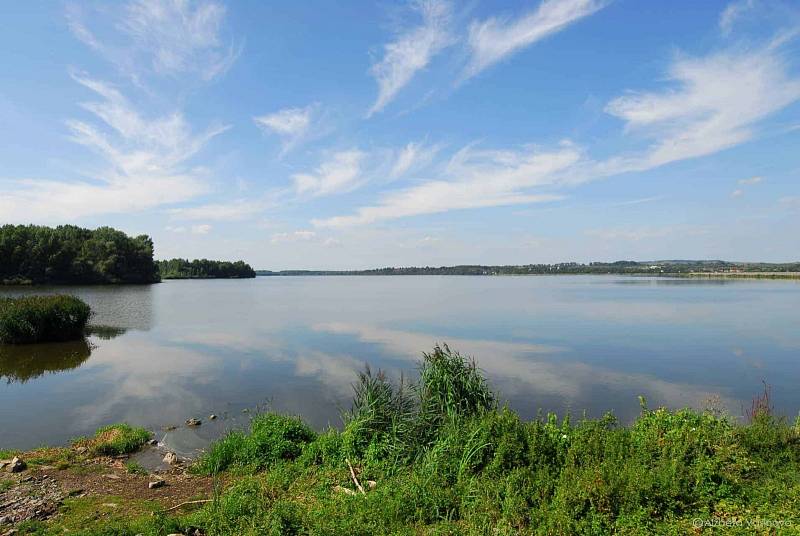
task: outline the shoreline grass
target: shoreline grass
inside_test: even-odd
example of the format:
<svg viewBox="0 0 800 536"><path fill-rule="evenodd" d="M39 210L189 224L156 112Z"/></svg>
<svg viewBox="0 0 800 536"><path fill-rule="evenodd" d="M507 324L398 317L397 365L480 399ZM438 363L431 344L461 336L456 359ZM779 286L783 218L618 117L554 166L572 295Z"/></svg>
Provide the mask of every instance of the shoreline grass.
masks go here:
<svg viewBox="0 0 800 536"><path fill-rule="evenodd" d="M344 427L317 433L296 417L267 413L254 416L249 431L233 431L213 444L191 470L226 481L226 488L215 493L212 501L187 514L172 516L163 514L89 526L80 534L163 534L165 529L186 534L198 527L204 535L465 534L524 534L559 535L728 533L800 533L800 419L793 424L772 414L768 388L753 400L744 425L716 411L650 409L642 398L641 413L635 422L623 427L611 413L597 419L562 417L550 413L525 422L512 409L497 406L497 399L473 361L442 345L423 355L417 383L391 382L383 373L366 370L355 379L353 404L343 417ZM23 534L57 534L57 522Z"/></svg>

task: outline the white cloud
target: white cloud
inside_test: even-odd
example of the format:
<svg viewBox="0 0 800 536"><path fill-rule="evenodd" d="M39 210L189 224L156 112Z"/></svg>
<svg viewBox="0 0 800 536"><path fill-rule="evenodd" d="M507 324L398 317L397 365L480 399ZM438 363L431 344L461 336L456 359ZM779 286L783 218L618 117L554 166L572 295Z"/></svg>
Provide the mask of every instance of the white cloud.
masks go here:
<svg viewBox="0 0 800 536"><path fill-rule="evenodd" d="M675 87L659 92L631 93L613 100L606 107L606 112L625 120L625 131L650 144L645 150L618 155L601 161L586 159L575 145L567 143L557 150L542 152L530 148L520 151L475 151L470 147L461 150L451 160L440 177L410 188L386 193L377 204L358 208L354 214L311 221L319 227L340 227L459 209L542 202L561 198L554 190L618 174L647 170L676 161L708 155L748 141L754 137L759 122L800 98L800 79L790 76L777 48L769 47L743 52L722 52L699 58L679 57L670 65L669 76Z"/></svg>
<svg viewBox="0 0 800 536"><path fill-rule="evenodd" d="M719 19L719 25L720 29L724 35L729 35L731 32L735 22L748 12L754 9L756 3L755 0L738 0L730 3L722 12Z"/></svg>
<svg viewBox="0 0 800 536"><path fill-rule="evenodd" d="M735 189L737 190L733 190L730 195L734 198L741 197L744 193L745 192L741 189Z"/></svg>
<svg viewBox="0 0 800 536"><path fill-rule="evenodd" d="M212 226L209 224L200 224L191 226L191 232L194 234L204 235L209 233L212 229Z"/></svg>
<svg viewBox="0 0 800 536"><path fill-rule="evenodd" d="M654 196L626 201L619 202L612 205L617 207L622 206L630 206L648 203L661 200L665 198L664 194L658 196Z"/></svg>
<svg viewBox="0 0 800 536"><path fill-rule="evenodd" d="M226 13L225 7L217 2L209 1L190 2L183 0L134 0L118 8L97 11L91 15L99 16L96 27L107 34L105 40L90 30L86 22L86 13L76 4L70 4L66 12L70 29L77 38L115 64L123 73L135 80L140 79L140 71L151 72L162 75L196 74L205 80L209 80L225 72L237 58L241 50L241 46L223 43L221 32Z"/></svg>
<svg viewBox="0 0 800 536"><path fill-rule="evenodd" d="M410 171L423 167L431 162L441 148L438 146L427 147L423 144L419 142L410 142L397 153L396 158L389 173L390 179L396 179L402 177Z"/></svg>
<svg viewBox="0 0 800 536"><path fill-rule="evenodd" d="M253 216L264 210L269 205L264 202L241 199L226 203L213 203L189 207L176 208L168 210L169 214L176 219L183 220L203 220L226 221L239 221Z"/></svg>
<svg viewBox="0 0 800 536"><path fill-rule="evenodd" d="M508 57L522 49L544 38L565 28L575 22L594 13L606 5L606 0L543 0L536 9L513 21L491 18L482 22L473 22L469 31L469 45L471 49L471 57L463 75L464 79L471 77L490 66Z"/></svg>
<svg viewBox="0 0 800 536"><path fill-rule="evenodd" d="M741 179L736 182L741 185L753 185L761 183L764 179L760 176L756 176L746 179Z"/></svg>
<svg viewBox="0 0 800 536"><path fill-rule="evenodd" d="M402 88L408 84L417 72L427 67L434 56L453 42L448 29L450 21L451 6L447 0L417 0L413 5L422 18L422 24L398 36L397 40L385 45L383 58L371 67L371 72L379 85L379 93L375 102L368 112L368 116L380 111L391 101Z"/></svg>
<svg viewBox="0 0 800 536"><path fill-rule="evenodd" d="M662 239L675 236L696 236L706 234L708 229L700 226L678 225L668 225L666 226L641 226L626 228L589 229L584 233L588 236L606 241L626 241L637 242L645 240Z"/></svg>
<svg viewBox="0 0 800 536"><path fill-rule="evenodd" d="M270 114L254 117L254 122L265 132L275 134L282 138L284 154L301 142L309 137L314 117L319 107L316 103L304 107L288 108Z"/></svg>
<svg viewBox="0 0 800 536"><path fill-rule="evenodd" d="M605 111L624 120L627 130L655 140L646 154L634 158L610 160L604 164L606 173L647 169L678 160L706 155L740 144L753 138L756 123L800 98L800 79L789 77L784 60L771 47L743 53L723 52L700 58L681 57L674 62L669 71L669 78L677 83L677 87L663 92L633 93L615 99L608 104Z"/></svg>
<svg viewBox="0 0 800 536"><path fill-rule="evenodd" d="M366 156L365 152L355 149L333 153L329 159L321 164L313 173L301 173L291 176L297 193L303 195L321 196L344 192L351 190L358 186L361 178L361 165Z"/></svg>
<svg viewBox="0 0 800 536"><path fill-rule="evenodd" d="M81 105L105 125L73 119L67 122L73 141L90 149L100 155L105 163L104 169L85 181L67 182L48 180L14 180L8 190L0 190L0 218L13 221L72 221L83 216L138 211L162 205L186 201L207 191L205 169L188 165L188 161L194 156L213 138L226 130L225 126L213 127L200 134L194 134L182 115L176 112L163 117L148 119L142 116L118 90L103 82L76 75L75 80L103 98L98 101Z"/></svg>
<svg viewBox="0 0 800 536"><path fill-rule="evenodd" d="M306 242L315 239L317 235L316 232L309 230L299 230L292 232L288 232L274 233L271 238L271 243L274 244L298 242Z"/></svg>
<svg viewBox="0 0 800 536"><path fill-rule="evenodd" d="M424 214L430 214L459 209L551 201L561 197L553 194L530 194L526 190L532 187L553 184L556 173L567 169L580 159L580 152L569 143L548 153L529 147L517 152L509 151L475 151L470 147L461 150L449 162L445 175L448 180L432 180L410 188L387 193L378 205L359 208L354 215L312 221L314 225L324 227L341 227Z"/></svg>

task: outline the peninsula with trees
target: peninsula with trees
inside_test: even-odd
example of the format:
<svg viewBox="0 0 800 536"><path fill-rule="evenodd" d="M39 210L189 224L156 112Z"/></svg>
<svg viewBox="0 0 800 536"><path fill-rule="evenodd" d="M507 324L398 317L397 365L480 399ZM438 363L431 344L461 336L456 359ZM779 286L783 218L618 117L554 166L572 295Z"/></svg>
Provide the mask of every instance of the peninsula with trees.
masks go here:
<svg viewBox="0 0 800 536"><path fill-rule="evenodd" d="M192 260L176 258L169 260L157 261L158 266L162 279L215 279L224 278L228 279L247 278L256 278L256 273L250 265L240 260L235 262L201 259Z"/></svg>

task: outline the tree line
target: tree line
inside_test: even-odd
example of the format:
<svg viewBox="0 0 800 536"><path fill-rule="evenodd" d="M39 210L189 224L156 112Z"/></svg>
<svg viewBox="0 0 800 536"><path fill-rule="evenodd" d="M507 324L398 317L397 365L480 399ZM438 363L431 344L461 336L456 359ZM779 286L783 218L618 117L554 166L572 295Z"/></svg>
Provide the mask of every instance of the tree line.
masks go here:
<svg viewBox="0 0 800 536"><path fill-rule="evenodd" d="M257 274L250 265L240 260L235 262L201 259L190 260L186 259L175 258L170 260L156 261L163 279L243 278L254 278Z"/></svg>
<svg viewBox="0 0 800 536"><path fill-rule="evenodd" d="M0 229L0 280L7 284L20 283L24 284L127 283L151 283L159 281L158 269L153 259L153 242L147 234L131 237L122 232L109 227L102 227L92 230L70 225L62 225L54 228L34 225L3 225Z"/></svg>

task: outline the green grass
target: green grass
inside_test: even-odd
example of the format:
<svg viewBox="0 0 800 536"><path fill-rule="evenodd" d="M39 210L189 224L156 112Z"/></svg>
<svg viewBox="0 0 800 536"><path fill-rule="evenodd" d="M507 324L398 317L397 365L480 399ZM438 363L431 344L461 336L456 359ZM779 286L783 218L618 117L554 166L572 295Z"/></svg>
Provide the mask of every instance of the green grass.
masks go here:
<svg viewBox="0 0 800 536"><path fill-rule="evenodd" d="M77 297L64 295L51 295L47 296L30 296L15 298L0 298L0 343L11 344L23 344L75 340L83 337L84 329L91 314L90 307Z"/></svg>
<svg viewBox="0 0 800 536"><path fill-rule="evenodd" d="M94 436L90 438L79 438L73 442L73 447L86 447L92 455L114 455L127 454L136 451L150 439L151 434L143 428L135 427L123 423L119 423L99 428L96 432Z"/></svg>
<svg viewBox="0 0 800 536"><path fill-rule="evenodd" d="M194 467L197 472L220 475L228 487L215 493L213 501L188 514L171 517L156 514L82 524L85 535L184 532L196 526L208 535L464 534L473 535L737 534L800 534L800 422L790 423L772 415L768 392L755 400L746 425L712 411L649 409L643 401L641 415L629 426L621 426L611 413L599 419L573 419L550 414L525 422L509 408L499 407L475 363L443 346L422 357L419 382L393 384L382 373L362 372L355 381L353 406L344 414L344 427L315 434L297 418L271 414L256 415L248 432L235 432L216 442ZM740 525L694 530L693 521L738 520ZM350 465L368 491L361 495L350 477ZM784 523L778 531L752 524L765 521ZM368 480L378 483L369 491ZM354 493L337 491L341 486Z"/></svg>
<svg viewBox="0 0 800 536"><path fill-rule="evenodd" d="M125 464L126 471L130 474L147 475L150 473L142 465L134 461L130 461Z"/></svg>
<svg viewBox="0 0 800 536"><path fill-rule="evenodd" d="M212 445L208 452L195 464L194 469L201 474L213 474L229 468L245 469L255 471L266 468L280 461L296 459L302 452L304 446L316 438L316 433L298 418L268 413L255 416L250 423L250 430L248 434L238 431L233 431Z"/></svg>

